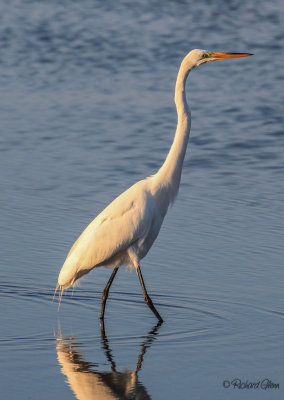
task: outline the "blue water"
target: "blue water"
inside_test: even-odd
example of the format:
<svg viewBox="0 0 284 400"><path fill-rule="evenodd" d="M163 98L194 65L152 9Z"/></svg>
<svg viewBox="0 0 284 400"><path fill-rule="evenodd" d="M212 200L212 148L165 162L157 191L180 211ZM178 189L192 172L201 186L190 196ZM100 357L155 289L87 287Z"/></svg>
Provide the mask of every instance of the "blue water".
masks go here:
<svg viewBox="0 0 284 400"><path fill-rule="evenodd" d="M0 183L1 303L0 347L1 351L0 378L1 399L162 399L283 399L284 252L283 247L284 200L283 59L283 4L280 0L195 2L105 1L4 1L0 1L0 121ZM134 182L156 171L165 158L175 130L176 118L173 97L176 74L181 60L192 48L255 53L253 57L210 64L192 72L187 86L188 98L192 111L192 128L178 199L166 218L158 239L141 265L147 289L165 322L160 326L144 303L137 275L122 268L115 279L107 305L105 335L101 334L99 321L100 295L111 271L100 267L89 274L74 291L64 295L60 310L52 298L59 270L70 247L87 223L116 196ZM256 385L242 389L231 382L235 379Z"/></svg>

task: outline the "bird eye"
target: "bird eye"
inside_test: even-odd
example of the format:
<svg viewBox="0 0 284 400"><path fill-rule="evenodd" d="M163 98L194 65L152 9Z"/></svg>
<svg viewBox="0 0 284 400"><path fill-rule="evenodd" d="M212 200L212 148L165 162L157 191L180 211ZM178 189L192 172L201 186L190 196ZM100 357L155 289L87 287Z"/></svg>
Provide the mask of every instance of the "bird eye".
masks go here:
<svg viewBox="0 0 284 400"><path fill-rule="evenodd" d="M212 53L205 53L202 55L202 59L210 58Z"/></svg>

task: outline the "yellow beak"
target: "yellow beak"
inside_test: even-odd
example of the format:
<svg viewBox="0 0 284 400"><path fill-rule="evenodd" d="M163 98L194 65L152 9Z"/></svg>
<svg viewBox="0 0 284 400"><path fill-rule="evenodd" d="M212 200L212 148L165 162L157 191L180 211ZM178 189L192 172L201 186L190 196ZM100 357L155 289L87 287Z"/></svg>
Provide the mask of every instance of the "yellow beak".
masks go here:
<svg viewBox="0 0 284 400"><path fill-rule="evenodd" d="M242 57L252 56L254 54L248 53L230 53L218 52L214 52L212 53L208 53L210 54L210 58L213 58L217 60L233 58L237 58Z"/></svg>

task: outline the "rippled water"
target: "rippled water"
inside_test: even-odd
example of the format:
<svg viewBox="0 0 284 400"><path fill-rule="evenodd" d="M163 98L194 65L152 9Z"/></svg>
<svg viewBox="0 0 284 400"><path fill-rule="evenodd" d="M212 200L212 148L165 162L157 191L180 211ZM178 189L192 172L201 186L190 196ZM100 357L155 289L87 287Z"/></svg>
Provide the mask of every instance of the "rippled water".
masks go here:
<svg viewBox="0 0 284 400"><path fill-rule="evenodd" d="M135 398L146 399L283 399L283 285L284 281L283 262L284 139L283 122L283 3L279 0L269 1L130 2L20 1L4 1L0 2L0 106L1 128L0 145L1 223L0 227L1 257L1 313L0 344L2 359L0 370L1 399ZM159 238L142 264L142 270L149 293L165 321L160 327L144 303L136 273L120 270L113 285L107 307L105 333L99 329L100 295L111 271L101 268L94 271L72 292L65 294L59 313L52 298L59 270L71 245L83 228L108 202L134 182L154 172L162 163L171 143L176 123L173 95L176 74L182 57L192 48L255 53L254 57L211 64L192 72L188 84L188 96L192 111L192 131L178 199L166 219ZM272 382L245 389L234 388L231 382L237 378L247 383Z"/></svg>

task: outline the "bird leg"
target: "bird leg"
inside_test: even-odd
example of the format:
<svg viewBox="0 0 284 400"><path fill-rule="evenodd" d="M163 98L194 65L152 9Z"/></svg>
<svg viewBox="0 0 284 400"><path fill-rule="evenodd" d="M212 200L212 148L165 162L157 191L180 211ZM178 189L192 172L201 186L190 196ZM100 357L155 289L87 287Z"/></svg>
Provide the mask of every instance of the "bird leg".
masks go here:
<svg viewBox="0 0 284 400"><path fill-rule="evenodd" d="M101 309L100 318L103 322L104 317L106 301L107 301L109 290L111 285L118 270L118 267L115 267L113 271L102 293L101 302Z"/></svg>
<svg viewBox="0 0 284 400"><path fill-rule="evenodd" d="M143 293L144 297L144 299L147 305L155 315L160 322L163 322L163 320L156 309L152 302L152 301L147 292L139 265L138 265L137 269L137 273L139 278Z"/></svg>

